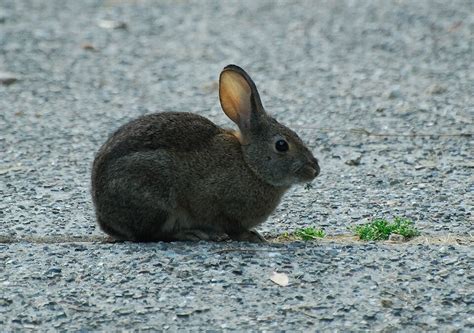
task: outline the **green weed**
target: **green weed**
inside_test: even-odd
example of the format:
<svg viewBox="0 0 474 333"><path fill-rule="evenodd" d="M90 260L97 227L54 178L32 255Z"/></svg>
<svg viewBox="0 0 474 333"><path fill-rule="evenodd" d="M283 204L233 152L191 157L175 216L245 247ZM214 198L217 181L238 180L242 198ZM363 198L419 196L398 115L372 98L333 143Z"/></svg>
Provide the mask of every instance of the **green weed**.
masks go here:
<svg viewBox="0 0 474 333"><path fill-rule="evenodd" d="M305 227L307 228L302 228L295 231L294 234L299 239L307 241L319 238L324 238L326 235L323 229L317 229L313 227Z"/></svg>
<svg viewBox="0 0 474 333"><path fill-rule="evenodd" d="M398 234L403 236L407 239L412 238L420 234L418 230L413 226L413 222L410 220L405 218L395 217L392 223L384 219L375 219L371 222L357 227L355 228L355 232L361 240L370 240L374 241L381 240L387 240L391 234Z"/></svg>

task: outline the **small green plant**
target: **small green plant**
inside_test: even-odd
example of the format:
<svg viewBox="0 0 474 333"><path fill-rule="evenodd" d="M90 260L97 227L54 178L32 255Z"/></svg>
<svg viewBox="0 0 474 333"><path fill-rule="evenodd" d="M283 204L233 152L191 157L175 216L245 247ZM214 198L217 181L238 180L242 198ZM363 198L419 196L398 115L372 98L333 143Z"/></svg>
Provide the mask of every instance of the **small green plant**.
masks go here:
<svg viewBox="0 0 474 333"><path fill-rule="evenodd" d="M295 231L294 234L297 238L307 241L319 238L324 238L326 235L324 231L324 230L311 227L305 227L307 228L302 228Z"/></svg>
<svg viewBox="0 0 474 333"><path fill-rule="evenodd" d="M314 186L310 183L306 183L304 187L305 190L311 190L313 187Z"/></svg>
<svg viewBox="0 0 474 333"><path fill-rule="evenodd" d="M397 234L401 235L407 239L412 238L419 235L419 231L414 227L412 221L404 218L397 217L391 222L384 219L375 219L371 222L357 227L356 226L355 231L361 240L371 240L375 241L380 240L387 240L391 234Z"/></svg>
<svg viewBox="0 0 474 333"><path fill-rule="evenodd" d="M278 236L277 239L281 241L288 241L305 240L303 241L313 240L319 238L323 238L327 235L325 233L322 229L318 229L311 227L307 227L305 228L297 229L296 231L290 232L285 232Z"/></svg>

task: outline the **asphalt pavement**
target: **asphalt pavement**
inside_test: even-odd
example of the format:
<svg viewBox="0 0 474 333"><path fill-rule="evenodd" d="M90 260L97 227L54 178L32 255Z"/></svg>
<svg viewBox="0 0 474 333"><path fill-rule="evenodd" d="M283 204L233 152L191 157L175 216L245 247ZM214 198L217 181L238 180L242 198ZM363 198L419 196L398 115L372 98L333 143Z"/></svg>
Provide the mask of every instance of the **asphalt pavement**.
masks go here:
<svg viewBox="0 0 474 333"><path fill-rule="evenodd" d="M473 8L471 0L369 1L119 1L3 0L0 4L0 296L0 331L113 331L117 330L220 331L441 331L466 332L474 331L474 222L473 215L474 189ZM315 242L225 243L109 243L96 225L90 194L90 171L95 152L115 128L140 115L161 111L188 111L202 115L223 126L233 126L220 109L216 82L221 69L232 62L244 68L255 81L267 111L300 134L320 160L321 174L310 187L295 187L286 194L276 212L258 229L269 239L308 225L324 229L329 239ZM391 219L399 215L411 219L422 234L416 241L405 243L366 243L343 237L353 233L353 227L377 217ZM286 287L269 280L273 271L287 274L289 282Z"/></svg>

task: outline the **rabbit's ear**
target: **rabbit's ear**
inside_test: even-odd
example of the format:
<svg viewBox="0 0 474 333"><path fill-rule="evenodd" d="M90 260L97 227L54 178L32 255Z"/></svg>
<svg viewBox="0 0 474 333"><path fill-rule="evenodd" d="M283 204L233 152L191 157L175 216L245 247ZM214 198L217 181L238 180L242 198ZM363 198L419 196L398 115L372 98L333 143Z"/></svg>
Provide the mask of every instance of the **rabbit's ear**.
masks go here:
<svg viewBox="0 0 474 333"><path fill-rule="evenodd" d="M264 115L264 110L258 92L254 83L247 73L239 67L234 65L227 65L220 74L219 89L219 96L221 105L224 112L233 122L237 124L244 137L246 137L251 128L257 120L259 115Z"/></svg>

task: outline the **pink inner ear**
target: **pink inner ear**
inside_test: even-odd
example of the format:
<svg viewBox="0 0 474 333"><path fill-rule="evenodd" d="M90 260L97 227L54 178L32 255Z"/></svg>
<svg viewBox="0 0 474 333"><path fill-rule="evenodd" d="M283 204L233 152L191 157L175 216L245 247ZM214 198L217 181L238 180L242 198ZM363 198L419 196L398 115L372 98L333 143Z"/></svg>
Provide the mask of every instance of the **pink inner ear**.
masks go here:
<svg viewBox="0 0 474 333"><path fill-rule="evenodd" d="M251 96L251 90L247 82L240 74L230 71L225 71L221 73L220 84L220 98L222 107L227 116L238 125L241 130L247 125L250 118L251 106L250 100Z"/></svg>

